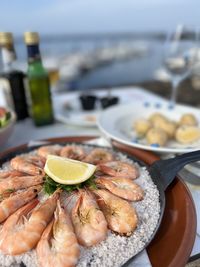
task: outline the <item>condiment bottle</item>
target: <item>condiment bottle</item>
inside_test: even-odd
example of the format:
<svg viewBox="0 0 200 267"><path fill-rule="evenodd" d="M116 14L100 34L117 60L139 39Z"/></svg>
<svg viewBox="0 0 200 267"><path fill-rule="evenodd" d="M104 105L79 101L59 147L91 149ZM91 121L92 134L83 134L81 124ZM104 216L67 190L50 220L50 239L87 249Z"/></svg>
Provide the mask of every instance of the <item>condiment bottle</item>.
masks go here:
<svg viewBox="0 0 200 267"><path fill-rule="evenodd" d="M31 108L30 107L32 117L36 126L40 126L49 124L53 123L54 119L53 112L51 97L49 77L47 72L43 66L40 54L39 45L39 36L37 32L26 32L24 35L24 39L27 46L28 58L28 69L27 73L29 93L29 100Z"/></svg>
<svg viewBox="0 0 200 267"><path fill-rule="evenodd" d="M13 38L12 33L8 32L0 32L0 42L2 57L3 71L0 76L0 87L1 105L15 110L18 120L25 119L28 115L28 109L26 99L24 80L25 74L15 68L14 65L16 58L16 54L14 48Z"/></svg>

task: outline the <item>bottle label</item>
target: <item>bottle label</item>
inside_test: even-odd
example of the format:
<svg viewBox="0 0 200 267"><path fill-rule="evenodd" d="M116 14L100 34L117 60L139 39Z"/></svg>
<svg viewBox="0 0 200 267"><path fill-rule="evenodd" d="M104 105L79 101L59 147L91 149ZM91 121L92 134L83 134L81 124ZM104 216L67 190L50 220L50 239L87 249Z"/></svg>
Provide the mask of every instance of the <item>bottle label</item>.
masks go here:
<svg viewBox="0 0 200 267"><path fill-rule="evenodd" d="M2 60L5 65L11 64L16 58L16 57L15 53L13 49L10 49L6 47L3 47L2 50Z"/></svg>
<svg viewBox="0 0 200 267"><path fill-rule="evenodd" d="M40 53L38 44L33 44L35 45L28 45L27 48L28 54L28 58L29 60L38 59L40 58Z"/></svg>
<svg viewBox="0 0 200 267"><path fill-rule="evenodd" d="M12 95L10 84L8 80L4 78L0 78L0 106L1 106L14 110L14 105Z"/></svg>
<svg viewBox="0 0 200 267"><path fill-rule="evenodd" d="M26 99L28 107L28 112L31 117L32 115L32 110L31 112L32 103L30 90L29 85L28 78L26 77L24 77L24 81L23 79L24 84Z"/></svg>

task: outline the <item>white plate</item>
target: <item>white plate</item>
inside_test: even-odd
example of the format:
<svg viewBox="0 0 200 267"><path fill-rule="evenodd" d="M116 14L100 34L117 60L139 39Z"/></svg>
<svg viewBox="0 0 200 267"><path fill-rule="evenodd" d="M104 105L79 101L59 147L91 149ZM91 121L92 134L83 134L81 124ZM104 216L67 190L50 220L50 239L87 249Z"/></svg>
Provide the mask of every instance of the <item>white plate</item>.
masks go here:
<svg viewBox="0 0 200 267"><path fill-rule="evenodd" d="M97 125L95 119L101 111L100 103L97 102L94 110L90 111L83 111L80 104L79 98L80 92L69 92L65 93L54 94L53 99L54 108L55 114L55 118L59 121L69 124L77 126L86 127L96 127ZM149 101L163 101L162 98L147 91L141 88L131 86L133 87L128 87L112 88L111 93L114 96L118 96L121 104L129 103L133 101L142 101L146 99ZM103 97L108 95L108 90L102 89L96 90L90 94L94 94L98 97ZM90 120L91 116L95 118L93 121Z"/></svg>
<svg viewBox="0 0 200 267"><path fill-rule="evenodd" d="M80 104L79 98L80 92L67 92L61 94L61 93L53 95L53 101L55 114L55 118L59 121L69 124L77 126L86 127L96 127L97 125L95 119L101 111L102 109L100 103L97 101L95 109L91 111L83 111ZM127 87L113 88L109 90L107 89L99 89L94 91L90 94L94 94L100 98L108 95L108 91L114 96L118 96L121 104L125 104L129 103L133 101L147 101L145 100L151 101L162 102L163 100L162 98L139 87L131 86L132 87ZM93 121L90 120L91 116L95 118Z"/></svg>
<svg viewBox="0 0 200 267"><path fill-rule="evenodd" d="M86 127L96 127L96 122L98 113L96 112L81 112L79 113L70 113L65 115L61 113L56 114L55 116L57 120L61 122L66 123L77 126Z"/></svg>
<svg viewBox="0 0 200 267"><path fill-rule="evenodd" d="M98 114L98 110L87 111L83 111L81 108L80 101L79 103L78 96L80 95L72 93L74 94L68 94L61 96L58 97L54 99L54 105L55 117L58 121L76 126L87 127L96 127L96 118Z"/></svg>
<svg viewBox="0 0 200 267"><path fill-rule="evenodd" d="M182 115L186 113L190 113L194 114L196 118L200 121L200 111L197 109L181 105L176 105L174 109L169 108L169 105L167 101L161 101L159 104L158 100L156 103L150 102L145 102L135 103L123 105L119 105L115 107L110 108L102 112L97 121L98 126L101 132L107 137L129 146L161 153L183 153L200 149L200 140L194 143L187 145L182 145L175 141L169 141L165 147L155 147L148 145L143 139L138 139L133 127L134 122L140 118L148 118L151 114L155 112L159 112L167 117L172 120L178 121Z"/></svg>

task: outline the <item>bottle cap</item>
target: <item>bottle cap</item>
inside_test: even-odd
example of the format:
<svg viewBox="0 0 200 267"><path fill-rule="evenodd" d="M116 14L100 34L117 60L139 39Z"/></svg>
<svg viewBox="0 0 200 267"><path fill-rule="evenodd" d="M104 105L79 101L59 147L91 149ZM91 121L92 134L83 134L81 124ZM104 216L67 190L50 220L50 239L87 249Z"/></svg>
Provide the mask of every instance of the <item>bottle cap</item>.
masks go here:
<svg viewBox="0 0 200 267"><path fill-rule="evenodd" d="M39 36L37 32L25 32L24 35L24 40L27 45L29 45L38 44L39 42Z"/></svg>
<svg viewBox="0 0 200 267"><path fill-rule="evenodd" d="M0 32L0 45L4 46L7 45L12 45L13 43L13 36L11 32Z"/></svg>

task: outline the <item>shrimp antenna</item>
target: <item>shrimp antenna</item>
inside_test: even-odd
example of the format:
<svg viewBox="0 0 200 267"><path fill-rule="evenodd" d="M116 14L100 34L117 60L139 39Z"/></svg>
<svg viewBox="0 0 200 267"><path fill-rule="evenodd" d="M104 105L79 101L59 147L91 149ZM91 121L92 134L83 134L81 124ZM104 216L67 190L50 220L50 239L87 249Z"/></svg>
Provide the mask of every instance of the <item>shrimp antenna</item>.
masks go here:
<svg viewBox="0 0 200 267"><path fill-rule="evenodd" d="M94 194L98 196L100 198L98 199L104 201L104 202L107 206L105 199L103 199L103 197L99 195L100 194L95 191Z"/></svg>
<svg viewBox="0 0 200 267"><path fill-rule="evenodd" d="M74 191L70 193L71 194L67 196L66 205L67 207L69 205L73 198L73 196L77 193Z"/></svg>
<svg viewBox="0 0 200 267"><path fill-rule="evenodd" d="M87 194L91 196L95 195L94 194L91 189L85 186L84 188Z"/></svg>

